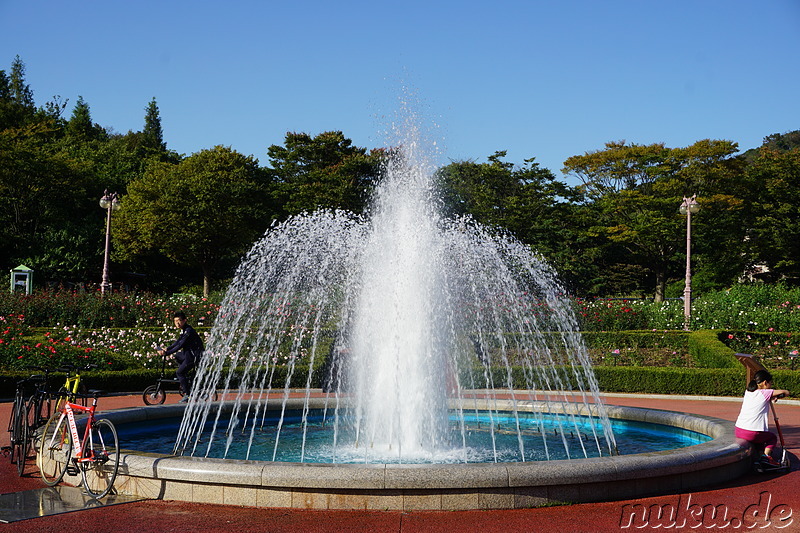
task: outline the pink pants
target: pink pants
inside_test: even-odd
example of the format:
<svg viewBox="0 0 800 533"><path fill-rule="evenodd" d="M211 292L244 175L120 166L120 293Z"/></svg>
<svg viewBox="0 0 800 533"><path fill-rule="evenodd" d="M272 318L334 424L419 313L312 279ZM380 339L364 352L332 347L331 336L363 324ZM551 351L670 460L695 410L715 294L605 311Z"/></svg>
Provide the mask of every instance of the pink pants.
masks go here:
<svg viewBox="0 0 800 533"><path fill-rule="evenodd" d="M741 439L758 444L763 444L767 447L775 446L777 442L777 438L776 435L768 431L754 431L742 429L738 427L735 427L735 437Z"/></svg>

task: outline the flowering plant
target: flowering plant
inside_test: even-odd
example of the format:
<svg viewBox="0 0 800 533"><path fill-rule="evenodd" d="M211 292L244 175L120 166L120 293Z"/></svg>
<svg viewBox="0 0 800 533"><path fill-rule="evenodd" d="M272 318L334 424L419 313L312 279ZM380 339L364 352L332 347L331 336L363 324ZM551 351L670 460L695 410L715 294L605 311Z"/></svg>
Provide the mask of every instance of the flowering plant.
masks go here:
<svg viewBox="0 0 800 533"><path fill-rule="evenodd" d="M0 291L0 315L19 314L24 315L27 324L33 327L49 327L55 324L72 324L82 327L158 327L172 323L172 315L177 311L183 311L191 323L199 326L212 324L219 309L219 304L208 299L183 294L165 297L149 293L128 293L112 292L102 296L98 293L84 293L65 291L37 291L30 295Z"/></svg>
<svg viewBox="0 0 800 533"><path fill-rule="evenodd" d="M80 366L88 364L96 364L103 367L112 368L118 368L122 365L115 364L114 358L78 342L68 335L62 335L56 332L46 332L42 335L38 335L26 324L24 315L18 314L0 315L0 368L19 369L24 369L36 366L53 369L70 364Z"/></svg>

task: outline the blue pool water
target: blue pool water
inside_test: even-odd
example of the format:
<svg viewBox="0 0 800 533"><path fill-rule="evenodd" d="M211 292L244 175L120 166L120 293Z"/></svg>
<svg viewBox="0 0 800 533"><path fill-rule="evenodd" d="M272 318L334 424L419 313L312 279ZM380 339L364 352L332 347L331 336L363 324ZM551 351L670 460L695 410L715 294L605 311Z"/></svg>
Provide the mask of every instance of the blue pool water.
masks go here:
<svg viewBox="0 0 800 533"><path fill-rule="evenodd" d="M262 427L255 431L249 457L245 457L251 431L234 430L227 456L225 450L227 436L218 429L216 438L208 452L207 436L201 440L194 455L201 456L287 462L338 463L460 463L537 461L600 456L592 432L601 433L599 424L587 418L550 415L543 418L523 415L518 418L492 416L494 430L487 413L466 413L463 419L451 415L450 442L445 443L437 450L384 450L373 444L356 442L351 431L343 430L336 437L335 446L331 421L326 421L321 411L311 411L306 419L305 440L301 414L297 412L286 412L277 447L276 441L277 418L266 418ZM712 440L707 435L670 426L612 419L612 426L620 455L659 451L689 446ZM179 417L118 425L121 448L158 453L172 454L180 422ZM521 436L516 435L517 422L521 429ZM226 427L227 421L221 421L219 428Z"/></svg>

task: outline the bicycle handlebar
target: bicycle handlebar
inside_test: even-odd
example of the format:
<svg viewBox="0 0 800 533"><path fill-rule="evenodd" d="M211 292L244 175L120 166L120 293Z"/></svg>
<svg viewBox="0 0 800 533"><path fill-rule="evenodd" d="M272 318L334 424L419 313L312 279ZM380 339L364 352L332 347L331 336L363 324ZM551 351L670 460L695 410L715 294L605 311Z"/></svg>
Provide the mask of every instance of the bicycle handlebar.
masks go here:
<svg viewBox="0 0 800 533"><path fill-rule="evenodd" d="M38 375L32 375L17 381L16 384L19 386L28 383L42 382L46 382L47 380L46 376Z"/></svg>
<svg viewBox="0 0 800 533"><path fill-rule="evenodd" d="M98 368L98 365L94 364L87 364L83 366L79 367L73 364L68 364L57 368L57 371L70 373L73 372L78 372L84 370L88 370Z"/></svg>

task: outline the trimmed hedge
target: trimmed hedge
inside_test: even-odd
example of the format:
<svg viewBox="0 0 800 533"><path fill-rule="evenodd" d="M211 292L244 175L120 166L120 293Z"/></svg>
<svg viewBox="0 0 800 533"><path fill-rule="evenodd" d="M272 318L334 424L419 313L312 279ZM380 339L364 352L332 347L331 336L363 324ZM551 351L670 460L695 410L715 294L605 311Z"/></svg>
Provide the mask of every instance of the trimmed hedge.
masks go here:
<svg viewBox="0 0 800 533"><path fill-rule="evenodd" d="M594 371L601 392L607 392L704 396L742 396L746 386L746 369L739 364L739 368L689 368L667 367L624 366L595 366ZM800 373L787 370L771 370L777 387L800 393ZM526 382L522 369L516 366L512 371L513 387L518 388L526 388ZM507 372L496 368L494 383L498 386L505 386ZM483 370L475 367L474 372L482 374Z"/></svg>
<svg viewBox="0 0 800 533"><path fill-rule="evenodd" d="M81 379L88 389L99 389L109 393L132 392L143 392L146 387L155 384L160 374L160 369L132 369L123 371L104 371L82 372ZM28 378L33 372L0 372L0 399L13 399L18 381ZM308 377L308 365L296 365L289 388L305 388ZM287 378L288 367L280 366L275 369L273 377L273 388L284 389ZM323 374L322 365L317 365L312 375L311 388L321 388L323 380ZM65 373L54 373L50 375L49 384L51 388L56 389L65 381ZM230 386L239 387L239 380L237 376L241 375L242 370L237 371ZM166 377L175 377L175 368L167 368Z"/></svg>
<svg viewBox="0 0 800 533"><path fill-rule="evenodd" d="M594 370L601 392L610 392L710 396L741 396L745 388L745 368L693 368L624 367L596 366ZM83 378L88 388L102 389L110 393L119 392L138 392L155 382L159 374L158 370L143 369L118 372L109 371L84 373ZM786 370L774 370L773 375L777 386L798 393L800 389L800 373ZM16 381L29 377L29 373L15 372L0 374L0 398L13 399ZM290 388L305 388L308 367L299 365L295 369ZM286 379L286 367L278 367L273 380L273 385L278 384L278 389L283 389ZM522 368L515 367L512 372L515 387L525 387ZM323 371L321 365L312 374L312 388L320 388L323 380ZM505 384L505 370L497 369L495 384ZM53 386L65 378L54 373L51 382ZM475 371L482 375L483 370L476 367ZM238 387L238 382L233 385Z"/></svg>
<svg viewBox="0 0 800 533"><path fill-rule="evenodd" d="M689 351L697 365L701 368L734 368L740 366L738 362L735 358L735 352L719 339L719 332L711 330L700 330L691 333L689 337Z"/></svg>
<svg viewBox="0 0 800 533"><path fill-rule="evenodd" d="M714 396L742 396L746 385L746 372L743 366L739 369L697 368L693 369L681 368L631 367L595 367L595 373L600 389L605 392Z"/></svg>
<svg viewBox="0 0 800 533"><path fill-rule="evenodd" d="M676 368L632 367L596 367L595 372L601 391L606 392L712 396L742 396L746 387L746 371L740 364L740 368L702 368L698 369ZM775 370L771 372L775 380L775 386L791 391L795 394L800 393L800 373L787 370Z"/></svg>
<svg viewBox="0 0 800 533"><path fill-rule="evenodd" d="M722 333L710 330L693 332L599 332L585 333L589 345L596 343L618 346L645 347L656 345L680 345L688 341L689 351L700 368L657 367L645 366L612 366L598 365L593 368L602 392L728 396L740 396L744 390L745 371L734 356L734 351L722 342L719 337ZM113 392L137 392L154 383L159 374L159 369L131 369L122 371L84 372L83 377L87 387ZM0 398L8 399L13 398L16 382L28 377L31 372L7 371L0 373ZM777 386L800 394L800 373L787 370L772 370ZM310 386L321 388L328 368L326 357L317 357ZM304 388L308 378L308 365L296 365L290 388ZM476 367L464 372L461 377L461 383L483 383L483 367ZM280 389L284 387L288 370L287 366L278 366L273 377L273 385ZM505 369L495 368L492 373L493 382L499 387L505 386L508 376ZM518 388L524 387L526 382L522 368L516 366L512 371L513 385ZM64 380L64 374L54 373L51 377L50 386L55 387ZM560 372L566 388L571 386L570 372ZM234 378L233 387L238 387L238 379ZM174 369L167 369L168 374L174 375Z"/></svg>
<svg viewBox="0 0 800 533"><path fill-rule="evenodd" d="M122 371L107 371L81 372L82 383L89 389L99 389L110 393L121 392L143 391L146 387L155 383L160 374L160 369L133 369ZM30 371L0 372L0 398L7 399L13 399L18 381L28 378L33 373ZM64 383L66 374L56 372L49 375L49 385L51 389L56 389Z"/></svg>
<svg viewBox="0 0 800 533"><path fill-rule="evenodd" d="M690 333L685 331L650 331L633 330L629 331L595 331L581 332L581 336L588 347L596 349L641 348L669 348L677 350L682 350L686 349Z"/></svg>

